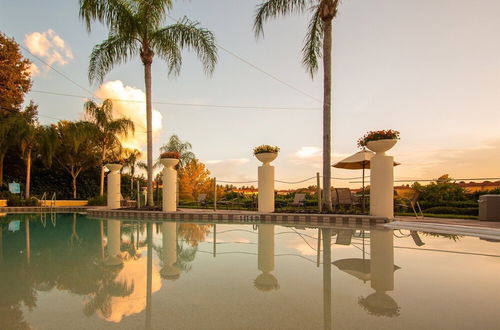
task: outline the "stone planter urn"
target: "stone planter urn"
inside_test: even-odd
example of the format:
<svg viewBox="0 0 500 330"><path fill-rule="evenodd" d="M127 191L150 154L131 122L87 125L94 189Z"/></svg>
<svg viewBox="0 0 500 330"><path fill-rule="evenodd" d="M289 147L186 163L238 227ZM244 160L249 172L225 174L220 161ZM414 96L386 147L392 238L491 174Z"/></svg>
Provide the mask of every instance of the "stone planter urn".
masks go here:
<svg viewBox="0 0 500 330"><path fill-rule="evenodd" d="M123 165L120 164L113 163L104 165L110 170L107 176L107 208L112 209L116 209L120 208L121 192L121 176L120 171Z"/></svg>
<svg viewBox="0 0 500 330"><path fill-rule="evenodd" d="M369 141L366 143L366 147L370 150L377 153L382 153L382 154L394 147L398 140L396 139L383 139L381 140Z"/></svg>
<svg viewBox="0 0 500 330"><path fill-rule="evenodd" d="M162 208L163 212L173 212L177 210L177 195L176 191L177 185L177 171L175 167L179 163L179 159L175 158L161 158L160 163L164 165L163 174L163 193Z"/></svg>
<svg viewBox="0 0 500 330"><path fill-rule="evenodd" d="M263 163L263 165L267 165L271 162L277 158L278 154L276 153L259 153L255 155L257 159Z"/></svg>

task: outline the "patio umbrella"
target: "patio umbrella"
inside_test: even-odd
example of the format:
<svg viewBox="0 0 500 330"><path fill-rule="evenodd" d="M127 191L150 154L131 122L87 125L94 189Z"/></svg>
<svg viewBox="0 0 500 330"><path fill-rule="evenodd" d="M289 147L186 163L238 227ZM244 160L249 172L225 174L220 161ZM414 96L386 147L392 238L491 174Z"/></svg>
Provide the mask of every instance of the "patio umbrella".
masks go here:
<svg viewBox="0 0 500 330"><path fill-rule="evenodd" d="M370 169L370 161L374 154L374 153L368 150L364 149L332 165L332 167L346 169L355 170L362 169L362 213L365 209L365 169ZM394 166L400 165L400 163L394 162Z"/></svg>

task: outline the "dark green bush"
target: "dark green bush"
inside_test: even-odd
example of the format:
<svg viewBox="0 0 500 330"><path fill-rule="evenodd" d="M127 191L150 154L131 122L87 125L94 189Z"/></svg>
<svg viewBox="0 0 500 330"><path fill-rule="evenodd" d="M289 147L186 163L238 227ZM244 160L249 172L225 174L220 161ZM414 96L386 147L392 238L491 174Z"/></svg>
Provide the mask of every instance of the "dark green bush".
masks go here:
<svg viewBox="0 0 500 330"><path fill-rule="evenodd" d="M104 196L98 196L88 199L88 206L106 206L107 204L107 199L106 195L102 195Z"/></svg>
<svg viewBox="0 0 500 330"><path fill-rule="evenodd" d="M37 206L38 202L35 198L31 198L26 200L25 199L21 199L20 195L12 194L10 194L7 198L7 206Z"/></svg>
<svg viewBox="0 0 500 330"><path fill-rule="evenodd" d="M470 207L462 208L458 207L438 206L439 207L435 207L429 208L424 210L424 213L437 214L447 214L466 215L478 215L478 208L476 207Z"/></svg>
<svg viewBox="0 0 500 330"><path fill-rule="evenodd" d="M445 206L450 207L467 208L474 207L478 207L478 203L477 200L467 200L465 201L419 201L420 207L421 205L422 210L425 210L429 208L436 207Z"/></svg>

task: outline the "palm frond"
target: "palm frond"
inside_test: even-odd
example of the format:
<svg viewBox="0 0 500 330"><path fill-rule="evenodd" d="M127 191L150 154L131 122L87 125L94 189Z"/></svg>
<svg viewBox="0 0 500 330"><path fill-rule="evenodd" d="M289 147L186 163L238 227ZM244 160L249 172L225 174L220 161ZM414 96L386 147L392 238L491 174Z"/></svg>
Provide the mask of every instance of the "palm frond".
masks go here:
<svg viewBox="0 0 500 330"><path fill-rule="evenodd" d="M302 62L305 67L309 72L312 78L317 71L319 60L322 55L323 25L320 13L319 6L315 6L313 15L309 23L306 37L304 46L302 50L303 54Z"/></svg>
<svg viewBox="0 0 500 330"><path fill-rule="evenodd" d="M85 24L88 32L91 32L91 23L94 21L98 21L109 27L111 31L117 29L130 31L137 30L137 22L134 18L133 8L131 7L132 3L130 1L114 0L79 0L80 7L79 11L79 15Z"/></svg>
<svg viewBox="0 0 500 330"><path fill-rule="evenodd" d="M185 17L175 23L163 29L158 30L152 35L153 43L153 49L158 53L162 53L162 48L169 49L176 45L181 50L186 48L195 52L202 63L205 73L210 74L214 71L218 58L214 34L210 31L200 27L198 22L192 21Z"/></svg>
<svg viewBox="0 0 500 330"><path fill-rule="evenodd" d="M90 57L89 71L88 72L89 81L102 83L104 77L114 66L127 61L130 58L138 54L139 48L136 39L109 34L111 35L100 44L99 44L94 47Z"/></svg>
<svg viewBox="0 0 500 330"><path fill-rule="evenodd" d="M254 33L257 38L265 33L263 31L263 26L266 21L270 19L275 18L293 13L300 13L304 12L307 8L307 3L312 2L309 0L267 0L257 6L256 14L254 21Z"/></svg>
<svg viewBox="0 0 500 330"><path fill-rule="evenodd" d="M155 27L160 25L164 20L168 11L172 9L173 5L173 0L136 0L138 3L137 13L137 17L142 21L142 24L146 24L151 27Z"/></svg>

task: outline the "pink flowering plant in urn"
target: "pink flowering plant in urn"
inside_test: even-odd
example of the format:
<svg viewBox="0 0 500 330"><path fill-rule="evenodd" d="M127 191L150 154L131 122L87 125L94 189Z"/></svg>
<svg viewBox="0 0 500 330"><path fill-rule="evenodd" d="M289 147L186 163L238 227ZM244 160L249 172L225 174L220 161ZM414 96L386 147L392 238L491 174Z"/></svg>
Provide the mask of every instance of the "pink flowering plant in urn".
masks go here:
<svg viewBox="0 0 500 330"><path fill-rule="evenodd" d="M357 144L359 148L367 148L375 152L384 152L392 148L397 142L400 138L400 132L395 130L389 129L390 130L369 131L362 137L358 140Z"/></svg>

